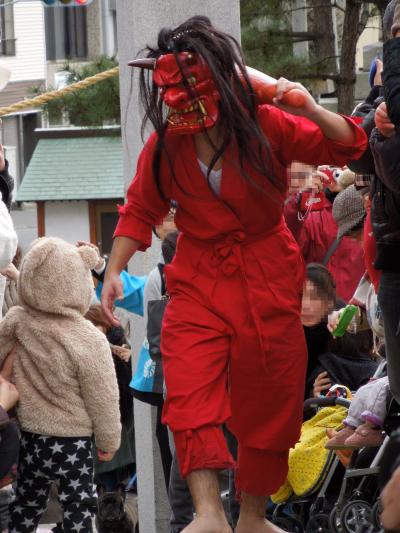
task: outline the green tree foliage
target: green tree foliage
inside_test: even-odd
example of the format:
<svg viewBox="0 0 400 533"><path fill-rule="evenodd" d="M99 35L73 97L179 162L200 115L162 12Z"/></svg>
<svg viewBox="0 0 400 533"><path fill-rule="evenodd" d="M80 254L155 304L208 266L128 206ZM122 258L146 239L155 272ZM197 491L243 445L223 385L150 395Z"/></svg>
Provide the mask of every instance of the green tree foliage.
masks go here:
<svg viewBox="0 0 400 533"><path fill-rule="evenodd" d="M84 127L97 126L101 126L105 123L120 123L119 76L114 76L83 89L54 100L46 104L43 109L48 115L50 122L56 122L64 115L72 125ZM118 65L115 58L105 56L101 56L96 60L82 67L75 68L69 63L67 63L59 70L68 72L67 79L67 84L71 84L112 68Z"/></svg>
<svg viewBox="0 0 400 533"><path fill-rule="evenodd" d="M241 0L241 29L242 45L248 65L267 73L272 76L277 77L284 76L290 79L300 79L304 74L307 67L301 59L293 56L293 43L296 38L292 35L290 13L287 2L280 0Z"/></svg>
<svg viewBox="0 0 400 533"><path fill-rule="evenodd" d="M355 59L357 42L371 17L383 12L389 0L306 0L307 31L293 31L291 19L294 7L294 0L241 0L242 26L242 44L248 64L277 78L281 76L294 80L299 80L319 95L322 86L319 82L327 80L333 81L338 99L338 110L343 113L350 113L354 105L355 86L356 80ZM301 59L293 54L293 46L294 42L309 42L309 59ZM332 14L333 8L339 21L335 26ZM337 39L339 46L339 54L335 45L335 31L338 31Z"/></svg>

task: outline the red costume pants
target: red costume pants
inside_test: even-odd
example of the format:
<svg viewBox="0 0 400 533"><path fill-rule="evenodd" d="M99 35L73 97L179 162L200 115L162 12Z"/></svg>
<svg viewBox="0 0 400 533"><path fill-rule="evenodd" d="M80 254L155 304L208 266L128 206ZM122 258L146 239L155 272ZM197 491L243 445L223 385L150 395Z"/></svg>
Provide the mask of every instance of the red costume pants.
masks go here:
<svg viewBox="0 0 400 533"><path fill-rule="evenodd" d="M274 281L265 277L262 266L251 258L251 246L235 244L223 252L221 264L216 264L205 253L196 273L191 275L190 284L182 284L173 292L164 317L162 339L163 364L167 390L163 421L168 424L173 433L182 476L198 469L216 469L233 468L234 462L229 452L220 426L226 422L238 441L237 490L260 496L273 494L286 479L288 451L296 442L300 432L306 360L304 335L299 315L303 268L301 263L297 265L297 270L286 277L282 275ZM182 260L178 270L185 268Z"/></svg>

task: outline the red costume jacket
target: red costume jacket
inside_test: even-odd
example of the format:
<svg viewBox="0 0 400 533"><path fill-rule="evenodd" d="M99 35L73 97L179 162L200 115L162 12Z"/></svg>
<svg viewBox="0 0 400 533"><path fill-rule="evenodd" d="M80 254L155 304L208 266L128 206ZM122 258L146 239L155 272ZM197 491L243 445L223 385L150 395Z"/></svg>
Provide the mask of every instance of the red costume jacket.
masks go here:
<svg viewBox="0 0 400 533"><path fill-rule="evenodd" d="M196 440L197 433L219 427L227 419L239 442L239 485L253 494L266 494L284 479L288 449L296 443L300 432L306 363L306 348L300 314L304 269L299 247L284 222L283 211L285 192L280 192L266 179L244 162L246 171L256 185L242 176L236 148L232 147L224 153L220 197L213 195L199 166L192 135L167 136L166 141L170 162L163 156L160 171L162 189L166 198L160 196L153 178L152 159L156 138L152 135L140 155L135 178L129 188L127 204L122 207L115 235L129 237L141 243L140 249L145 250L151 243L151 226L159 223L169 210L169 198L178 203L175 221L181 233L174 261L165 268L168 290L171 297L164 316L162 342L163 363L168 394L164 410L164 420L173 430L183 476L195 468L223 468L226 462L218 450L223 444L210 444L206 452L200 442L209 442L209 437ZM350 146L326 138L317 125L307 119L291 115L271 106L259 107L258 118L271 146L270 168L276 178L287 184L287 166L295 159L312 164L333 164L340 166L361 155L367 144L365 133L347 118L354 132L354 141ZM240 462L247 464L244 449L283 452L283 467L271 486L266 484L272 472L259 472L261 461L253 461L255 470L240 467ZM227 393L227 369L229 363L229 397ZM241 471L247 471L247 482L242 476Z"/></svg>

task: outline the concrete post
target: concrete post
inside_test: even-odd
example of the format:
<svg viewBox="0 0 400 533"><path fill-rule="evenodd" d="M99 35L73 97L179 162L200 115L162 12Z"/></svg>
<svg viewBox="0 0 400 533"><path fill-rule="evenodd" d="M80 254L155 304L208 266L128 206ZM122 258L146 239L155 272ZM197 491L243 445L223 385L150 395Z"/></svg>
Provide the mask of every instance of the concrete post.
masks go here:
<svg viewBox="0 0 400 533"><path fill-rule="evenodd" d="M174 27L191 16L198 14L209 16L216 26L240 39L240 13L239 0L167 0L117 0L117 11L118 55L120 66L121 120L124 151L124 173L127 187L134 174L137 158L142 146L140 134L141 115L138 103L138 75L126 63L134 58L142 48L148 44L155 45L158 31L164 26ZM138 471L139 515L141 533L168 533L169 511L158 450L154 433L154 422L155 414L150 406L135 401L134 407L136 444L136 455ZM130 265L130 271L138 275L148 273L156 264L159 254L159 247L156 243L147 253L138 253ZM144 336L143 325L141 319L133 319L133 352L135 356L134 367L140 345Z"/></svg>

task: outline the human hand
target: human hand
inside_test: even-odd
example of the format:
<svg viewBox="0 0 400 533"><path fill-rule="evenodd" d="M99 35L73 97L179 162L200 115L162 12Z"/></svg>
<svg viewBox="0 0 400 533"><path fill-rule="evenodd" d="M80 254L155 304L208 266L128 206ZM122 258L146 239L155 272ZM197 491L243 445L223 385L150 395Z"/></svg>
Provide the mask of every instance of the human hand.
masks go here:
<svg viewBox="0 0 400 533"><path fill-rule="evenodd" d="M378 58L376 58L375 61L376 67L376 71L373 82L374 86L381 86L383 85L382 81L383 61Z"/></svg>
<svg viewBox="0 0 400 533"><path fill-rule="evenodd" d="M391 478L385 487L381 494L381 500L383 511L380 516L381 523L386 530L396 530L400 529L400 507L398 504L398 496L400 493L400 466L393 473Z"/></svg>
<svg viewBox="0 0 400 533"><path fill-rule="evenodd" d="M119 346L114 345L110 345L111 347L112 353L116 355L118 357L125 362L129 362L131 355L131 350L127 345Z"/></svg>
<svg viewBox="0 0 400 533"><path fill-rule="evenodd" d="M94 244L86 241L77 241L76 246L79 247L83 246L87 246L95 250L99 257L99 259L97 263L94 268L96 270L100 270L105 264L105 260L100 254L99 248Z"/></svg>
<svg viewBox="0 0 400 533"><path fill-rule="evenodd" d="M322 392L328 390L331 386L332 385L329 377L327 372L323 372L319 374L318 375L314 382L313 389L313 396L316 397L320 397L321 393Z"/></svg>
<svg viewBox="0 0 400 533"><path fill-rule="evenodd" d="M386 102L382 102L376 110L375 115L375 122L376 126L384 137L392 137L395 133L395 125L391 121L388 115L387 110Z"/></svg>
<svg viewBox="0 0 400 533"><path fill-rule="evenodd" d="M399 38L400 36L400 2L397 2L394 13L393 18L393 24L391 28L391 34L393 38Z"/></svg>
<svg viewBox="0 0 400 533"><path fill-rule="evenodd" d="M276 89L276 95L273 101L274 105L279 108L294 115L310 117L317 112L319 107L312 96L306 88L299 83L292 82L284 78L280 78L277 82ZM296 89L304 93L305 97L304 105L300 107L296 107L288 105L281 104L282 99L286 93L294 89Z"/></svg>
<svg viewBox="0 0 400 533"><path fill-rule="evenodd" d="M114 305L115 300L123 299L123 286L122 282L118 273L107 271L104 282L101 297L101 304L106 317L110 320L113 325L118 326L120 325L120 321L112 313Z"/></svg>
<svg viewBox="0 0 400 533"><path fill-rule="evenodd" d="M15 386L11 383L6 380L0 375L0 405L5 411L9 411L17 402L19 399L19 394Z"/></svg>
<svg viewBox="0 0 400 533"><path fill-rule="evenodd" d="M97 454L98 456L98 460L102 462L107 462L112 460L115 454L115 452L105 452L101 450L98 450Z"/></svg>
<svg viewBox="0 0 400 533"><path fill-rule="evenodd" d="M0 144L0 172L4 171L4 170L6 166L5 158L4 149L2 144Z"/></svg>
<svg viewBox="0 0 400 533"><path fill-rule="evenodd" d="M17 282L19 277L19 272L18 270L12 262L8 266L3 269L0 270L0 274L6 277L10 280Z"/></svg>
<svg viewBox="0 0 400 533"><path fill-rule="evenodd" d="M327 327L331 334L335 329L336 329L339 323L341 314L344 308L342 309L337 311L333 311L332 313L328 315L328 320Z"/></svg>
<svg viewBox="0 0 400 533"><path fill-rule="evenodd" d="M311 190L315 191L316 192L322 192L325 187L325 179L326 179L325 175L321 172L317 170L314 170L316 171L312 174L311 185Z"/></svg>
<svg viewBox="0 0 400 533"><path fill-rule="evenodd" d="M8 381L10 381L12 376L13 369L13 365L15 358L16 354L17 344L16 344L7 356L2 365L0 371L0 377Z"/></svg>

